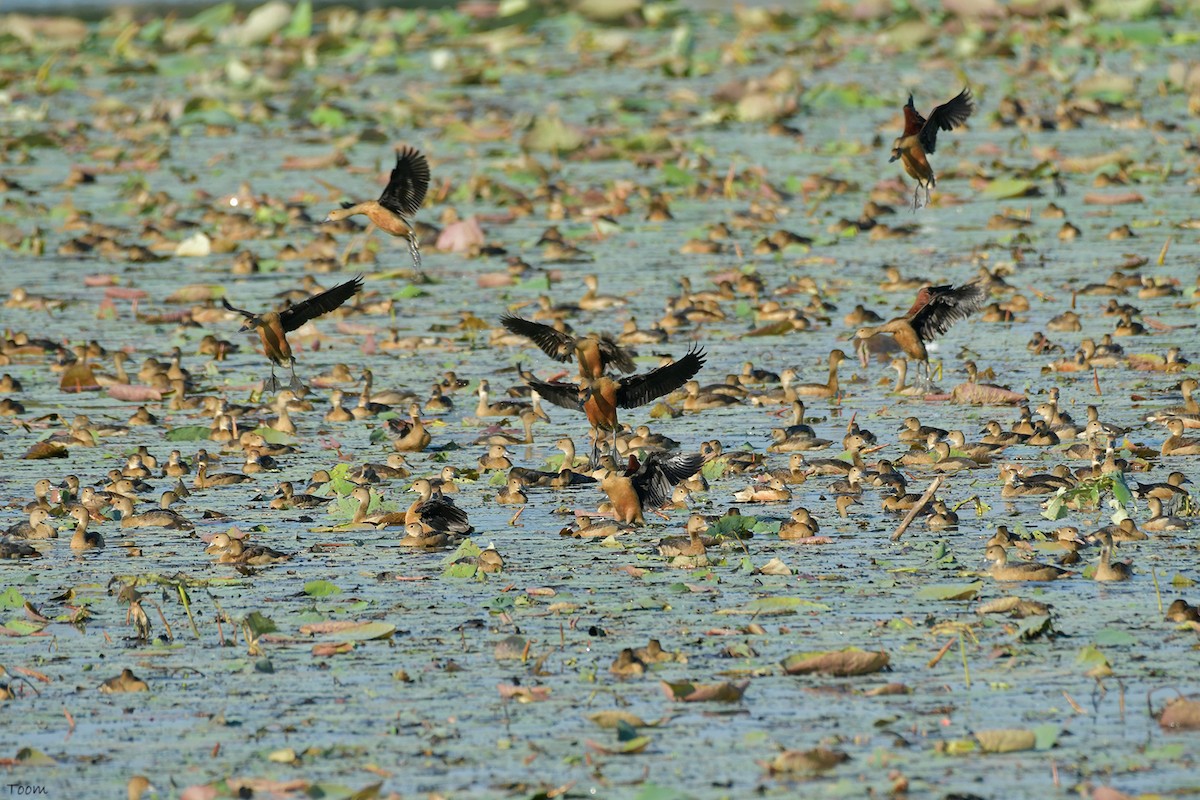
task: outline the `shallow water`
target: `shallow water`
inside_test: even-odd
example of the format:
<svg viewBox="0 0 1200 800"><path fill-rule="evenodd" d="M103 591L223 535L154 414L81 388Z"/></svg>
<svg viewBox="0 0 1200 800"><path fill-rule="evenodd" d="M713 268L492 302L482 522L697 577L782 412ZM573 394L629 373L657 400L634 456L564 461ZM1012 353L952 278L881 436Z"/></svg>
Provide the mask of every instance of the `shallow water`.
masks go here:
<svg viewBox="0 0 1200 800"><path fill-rule="evenodd" d="M681 532L684 512L606 545L558 536L572 509L594 509L600 492L536 490L515 525L486 477L459 493L481 544L495 543L506 569L482 582L443 576L446 554L399 549L397 531L328 531L332 516L266 508L278 479L304 484L315 469L385 458L389 448L370 439L381 422L323 423L328 391L315 391L316 411L294 414L305 448L252 485L199 491L179 507L206 534L236 526L295 558L245 575L213 562L195 536L98 525L110 546L75 556L60 537L39 561L0 565L0 586L13 587L51 621L40 635L0 638L0 664L37 670L51 679L1 706L0 759L32 746L56 763L12 766L10 776L64 796L114 795L132 774L149 773L163 796L226 778L314 781L335 798L376 782L403 796L522 797L570 784L570 796L629 797L859 796L887 792L899 773L915 796L1049 797L1098 783L1134 792L1195 792L1195 734L1164 735L1146 708L1195 691L1196 634L1162 621L1155 576L1165 604L1196 589L1169 585L1175 575L1196 579L1195 540L1187 533L1120 547L1138 568L1130 583L1106 586L1078 577L1033 588L984 581L976 602L919 599L922 587L972 581L996 524L1049 531L1036 498L1001 499L995 466L949 477L940 495L952 506L977 494L991 508L981 520L963 505L960 531L933 535L917 522L897 545L873 490L849 521L836 518L825 478L811 479L790 502L741 510L779 520L800 503L816 513L830 545L799 546L765 534L711 553L708 570L675 570L654 549L660 536ZM618 30L630 47L611 64L577 44L598 32L575 16L537 23L528 42L494 58L437 29L371 74L334 51L261 100L283 111L292 97L348 81L330 100L359 117L338 135L377 125L387 140L348 146L349 163L366 172L281 170L283 157L329 154L333 135L285 115L220 131L173 123L157 141L170 147L158 168L64 189L69 166L112 163L97 147L134 144L98 125L69 150L7 146L0 174L37 194L6 191L2 220L46 236L45 256L0 248L5 283L72 302L60 313L5 308L3 326L66 341L135 347L131 365L178 344L207 389L241 403L266 366L233 324L200 328L138 324L120 299L117 319L96 317L103 290L83 286L83 276L110 272L149 293L148 310L185 282L223 282L234 304L257 310L300 282L301 260L249 278L229 277L231 254L142 264L54 254L71 235L51 211L69 201L137 240L142 223L124 190L136 176L185 206L181 219L201 220L200 190L223 198L247 181L256 193L303 202L316 220L337 200L319 180L353 196L369 194L395 140L429 152L436 182L449 181L449 199L421 213L498 214L505 210L460 188L478 174L533 194L539 185L522 174L519 125L551 104L602 143L662 124L673 146L659 157L685 171L633 167L630 158L536 159L558 183L582 192L624 181L671 194L671 222L644 222L645 198L635 193L614 234L597 240L582 213L558 222L543 199L514 223L484 222L489 242L562 274L553 299L574 300L588 272L629 303L615 314L579 314L574 326L615 330L630 316L655 321L685 275L700 289L729 269L756 271L770 290L809 275L836 306L831 324L781 337L750 338L749 304L725 303L729 317L641 349L643 368L698 341L707 349L706 383L753 363L820 381L829 349L850 346L840 317L860 301L886 315L904 312L913 293L879 290L882 264L939 283L967 281L980 266L1012 268L1008 281L1033 304L1008 324L969 319L950 330L935 353L952 388L968 356L1038 404L1055 385L1077 421L1091 403L1133 443L1157 449L1166 434L1141 417L1178 399L1179 376L1125 369L1045 374L1024 344L1087 283L1103 281L1130 253L1151 259L1143 274L1178 280L1183 296L1130 301L1163 326L1192 326L1197 238L1189 227L1194 126L1181 91L1155 96L1171 62L1191 58L1186 44L1131 45L1098 55L1066 35L1050 47L1055 64L1078 80L1101 66L1137 75L1131 106L1073 130L1029 134L994 123L998 99L1011 90L1049 112L1071 88L1043 71L1014 78L1013 59L979 56L963 63L981 107L969 130L944 135L934 159L940 204L910 215L902 188L887 225L917 225L918 237L843 236L839 218L857 218L871 189L887 190L900 171L885 160L900 100L911 85L925 111L963 80L951 67L888 53L877 25L844 25L844 58L825 65L797 30L750 35L749 64L724 63L710 76L671 78L656 67L671 29ZM435 340L419 350L364 355L362 335L319 320L320 350L304 347L297 371L310 379L339 362L372 367L378 385L426 390L446 369L508 387L518 361L547 376L556 369L533 349L489 349L486 333L432 332L470 309L488 322L544 292L540 278L499 291L477 288L478 274L504 270L502 258L470 258L426 249L427 297L401 300L394 316L354 316L351 322ZM6 90L5 139L96 120L100 96L140 105L170 86L173 98L214 97L238 110L255 101L222 77L232 51L218 44L158 55L159 81L88 68L86 55L108 52L104 39L54 68L77 83L50 96L22 76ZM42 363L12 363L27 411L0 442L5 526L18 520L36 477L75 474L95 484L141 442L165 458L165 430L201 421L159 408L160 424L45 463L19 457L47 432L46 413L124 423L135 407L98 394L65 395ZM852 416L887 443L880 458L902 454L894 433L905 416L976 435L986 420L1015 421L1013 408L974 408L893 397L884 366L845 363L842 401L808 403L819 434L838 440ZM783 63L802 74L800 140L769 134L762 123L713 122L711 93L726 80L765 76ZM1097 170L1062 173L1063 196L1042 176L1039 197L990 200L971 179L1011 176L1044 158L1057 163L1127 148L1130 186L1095 189ZM782 418L746 405L653 424L692 451L706 438L762 452ZM734 234L735 248L714 256L680 254L682 245L761 199L753 178L721 191L730 167L762 172L786 197L778 223ZM891 673L844 679L784 675L778 663L789 654L853 646L890 653ZM433 444L460 448L411 456L415 475L476 464L474 397L461 392ZM1004 755L938 755L934 747L983 729L1047 727L1055 746ZM587 743L617 744L583 715L616 707L664 723L642 755L602 755ZM387 621L396 635L320 657L300 626L325 619ZM769 775L754 761L821 744L845 751L852 760L802 785ZM1015 620L976 615L978 603L1013 593L1051 605L1053 633L1021 641ZM666 699L657 680L709 682L752 679L740 704L682 704ZM561 434L583 446L583 417L555 408L530 447L511 448L515 464L541 467ZM608 672L615 656L652 638L688 658L622 681ZM433 47L448 47L462 64L495 67L497 84L469 87L427 67ZM112 580L138 579L156 642L137 643ZM1113 330L1101 296L1080 295L1081 333L1048 333L1070 353L1081 339ZM698 65L715 63L735 24L719 17L692 17ZM381 260L368 271L368 289L388 296L408 283L381 274L408 267L404 246L377 238ZM547 264L535 242L551 223L594 257L589 263ZM1194 328L1172 327L1124 344L1128 353L1162 353L1172 345L1196 359ZM318 227L296 224L243 244L264 259L313 240ZM273 619L280 639L259 644L273 671L259 672L239 627L252 611ZM519 130L494 142L469 143L451 125L490 111ZM816 241L780 255L753 255L753 242L780 226ZM726 475L692 506L721 513L749 478ZM127 666L150 684L149 694L100 695L95 688ZM210 331L243 345L224 365L193 353ZM1136 188L1146 202L1112 207L1084 203L1086 193ZM1200 482L1190 458L1163 458L1137 480L1161 480L1174 468ZM529 641L529 660L496 660L495 645L514 633ZM1078 657L1091 644L1109 659L1114 675L1097 682ZM812 602L780 617L746 610L762 597ZM849 180L852 190L824 197L803 188L810 175ZM501 683L548 689L542 702L502 701ZM1073 242L1057 238L1062 221L1040 216L1052 200L1082 232ZM58 598L71 587L92 618L81 630L66 623L72 602ZM1055 452L1014 446L1004 460L1055 464ZM35 57L6 40L3 67L9 73ZM987 229L1001 212L1030 219L1023 232ZM1108 522L1108 509L1067 518L1084 531ZM938 53L954 53L972 40L947 34L934 41ZM342 591L323 598L304 593L309 581L330 580ZM776 556L794 571L788 577L753 573ZM403 508L407 481L384 485L385 499ZM907 685L910 695L865 695L889 680ZM172 582L185 581L198 636ZM962 630L969 632L934 667L927 662ZM1128 221L1137 237L1113 242L1107 232ZM820 84L847 90L850 100L822 99ZM299 755L292 764L270 759L287 747ZM179 442L186 456L214 442ZM231 518L199 521L205 509Z"/></svg>

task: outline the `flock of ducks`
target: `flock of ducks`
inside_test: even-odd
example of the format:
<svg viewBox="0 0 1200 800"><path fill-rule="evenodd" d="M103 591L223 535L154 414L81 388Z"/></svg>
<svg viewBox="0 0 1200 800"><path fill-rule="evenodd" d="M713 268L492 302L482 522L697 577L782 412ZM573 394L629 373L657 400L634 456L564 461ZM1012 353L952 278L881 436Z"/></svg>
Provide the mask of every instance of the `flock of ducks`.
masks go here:
<svg viewBox="0 0 1200 800"><path fill-rule="evenodd" d="M236 314L257 337L272 370L262 389L275 395L270 403L236 405L223 395L204 395L177 347L166 363L150 356L135 374L128 370L129 351L108 352L95 342L70 348L21 332L6 331L1 363L50 362L60 372L63 390L151 390L125 425L99 423L81 414L48 437L40 454L60 455L157 428L161 414L207 421L210 444L188 457L179 450L155 454L143 443L103 479L73 475L37 480L33 497L0 538L0 559L41 559L63 526L70 529L69 549L80 554L100 549L118 538L136 554L133 537L155 529L195 535L200 519L174 507L195 508L208 491L252 483L287 469L296 446L273 444L265 429L302 438L317 414L327 426L370 424L384 433L393 451L384 461L356 464L349 474L354 515L342 528L397 529L401 546L423 549L451 547L475 530L465 510L452 500L462 475L504 473L503 488L483 501L524 507L536 492L597 488L608 500L561 530L574 538L617 537L667 509L689 509L692 492L711 492L706 474L746 482L730 495L741 506L791 504L789 512L776 514L782 540L823 544L821 518L850 518L871 502L887 514L915 514L933 531L961 529L960 503L910 490L910 480L961 473L996 476L1001 498L1020 509L1024 498L1064 498L1068 507L1087 507L1079 489L1200 454L1200 440L1187 433L1200 425L1193 377L1179 383L1183 403L1146 416L1167 433L1158 453L1119 458L1117 449L1127 432L1101 419L1094 406L1076 423L1053 390L1032 411L1024 394L986 381L991 377L968 361L967 381L948 394L935 388L928 343L971 315L1003 323L1030 306L998 275L985 270L963 285L929 285L888 268L880 290L917 295L907 312L889 319L859 304L843 318L854 353L864 368L876 358L895 370L894 396L1017 406L1016 418L986 420L975 441L964 431L940 429L909 415L896 432L871 431L851 420L844 431L813 426L805 402L852 403L838 372L851 357L840 348L829 351L826 380L803 381L795 368L777 374L746 361L741 371L712 384L697 379L709 356L697 345L638 373L635 347L667 348L673 335L698 324L728 319L730 303L749 302L758 324L804 330L834 310L812 286L797 289L812 298L807 308L788 308L771 299L762 278L745 273L698 292L683 278L662 319L645 328L631 318L618 333L577 333L570 325L574 316L618 308L626 298L600 293L596 276L586 276L584 295L572 304L541 297L526 315L503 313L494 326L465 313L463 326L490 327L492 347L509 350L531 344L555 362L573 363L577 374L541 378L518 364L519 383L496 395L487 379L477 383L474 418L520 421L521 432L499 429L475 441L482 450L474 464L449 465L410 484L415 499L403 509L380 508L380 486L413 478L408 459L431 448L435 436L426 419L455 413L468 382L449 371L433 384L426 400L413 390L376 388L371 369L340 366L312 379L312 386L331 390L325 411L296 372L296 354L287 337L324 314L372 313L362 275L324 290L311 279L279 309L256 313L235 307L223 296L194 316L218 326ZM1163 482L1129 482L1149 514L1085 532L1066 526L1023 540L1001 526L984 544L984 571L998 582L1055 580L1074 574L1088 545L1098 547L1092 574L1097 581L1126 581L1135 571L1114 555L1117 545L1188 529L1192 503L1185 473L1174 469ZM665 419L747 405L788 417L788 424L772 429L765 452L726 449L714 438L693 453L646 425L627 425L620 412L654 404L650 415ZM416 216L424 201L431 173L422 153L403 147L381 197L331 211L323 222L340 225L360 213L377 229L407 241L416 277L424 281ZM1113 338L1145 334L1137 308L1113 302L1114 334L1082 341L1073 357L1039 331L1028 345L1038 357L1064 352L1049 372L1127 365L1173 375L1189 365L1176 347L1160 363L1136 364ZM937 132L960 126L975 109L968 89L922 118L908 99L904 134L893 144L893 156L918 183L913 208L937 181L926 157L935 150ZM591 458L580 458L570 436L554 441L563 459L550 471L516 464L508 447L535 443L534 426L549 420L543 402L585 415L590 429ZM736 505L716 515L690 514L683 537L665 537L658 553L681 566L703 565L707 548L724 541L705 532L742 513ZM251 570L293 558L233 528L203 537L213 561ZM320 511L336 498L331 473L320 469L303 485L281 480L267 506L280 514ZM2 375L3 414L21 418L21 380ZM221 362L240 349L214 333L204 338L199 353ZM45 311L56 303L20 289L8 305ZM1073 312L1047 321L1051 333L1079 331L1079 316ZM1030 468L1032 451L1063 462L1045 471ZM288 367L291 384L279 392L275 367ZM504 561L493 551L479 563L498 570ZM111 359L111 374L96 366ZM784 455L787 467L770 465Z"/></svg>
<svg viewBox="0 0 1200 800"><path fill-rule="evenodd" d="M518 365L519 384L497 399L486 379L477 384L474 417L518 419L523 430L488 434L476 441L483 450L474 465L449 466L410 485L415 498L404 510L380 510L377 485L412 477L406 455L429 449L434 437L423 416L451 414L467 382L446 372L423 403L414 391L375 388L372 372L339 365L312 383L332 389L326 424L352 424L392 413L383 427L395 452L382 462L360 464L351 473L356 510L347 527L400 528L400 545L423 549L450 547L474 530L466 512L452 500L461 472L506 473L503 487L488 499L496 504L525 506L533 491L595 486L609 500L562 531L580 538L616 536L669 508L687 508L689 493L710 490L701 468L719 461L715 474L754 476L731 496L740 505L792 503L796 495L831 501L831 511L846 519L876 491L881 512L902 514L916 508L930 530L956 530L961 524L956 505L935 494L926 502L908 487L913 478L995 468L1003 500L1066 495L1085 483L1154 466L1143 451L1133 462L1118 457L1116 446L1127 431L1102 420L1094 406L1076 423L1052 389L1032 412L1023 396L985 382L974 362L966 365L969 386L994 388L1021 399L1014 419L983 422L978 440L906 417L892 437L907 452L877 458L888 442L852 421L842 435L810 425L805 400L850 401L837 375L846 353L830 351L826 381L805 383L793 368L779 375L748 363L721 383L703 384L695 379L708 358L698 347L635 375L634 328L617 335L575 333L565 312L529 319L509 313L500 317L490 343L507 348L531 343L554 361L574 363L578 377L542 379ZM161 460L143 443L99 484L72 475L36 481L33 500L0 540L0 558L37 559L68 521L72 526L69 547L78 553L103 548L107 537L132 537L134 528L195 532L198 522L175 509L194 493L256 482L285 468L294 446L269 444L262 428L296 434L310 415L322 413L298 377L286 335L310 320L340 308L364 289L360 276L275 311L255 314L221 303L257 333L271 364L290 368L293 382L265 406L234 407L226 398L199 395L177 351L169 363L149 363L137 374L151 385L162 378L177 390L163 408L208 418L213 452L201 447L190 459L174 449ZM1148 512L1137 524L1130 518L1086 534L1068 526L1048 533L1057 561L1048 564L1026 556L1044 549L1043 540L1017 540L1003 526L985 544L986 573L998 581L1048 581L1070 575L1089 543L1099 548L1092 577L1101 581L1127 581L1133 569L1113 556L1117 544L1188 529L1191 500L1186 473L1173 469L1162 482L1129 481ZM851 336L861 360L881 358L900 368L897 396L943 398L932 382L927 343L1004 291L1001 278L983 274L962 286L922 286L908 312L886 321L859 305L844 321L863 324ZM643 425L624 425L617 412L657 402L655 416L671 417L750 405L788 416L788 424L772 429L765 452L727 451L714 439L694 453L677 453L679 443ZM563 455L559 467L548 471L514 464L510 446L534 443L534 426L548 419L542 401L585 414L591 430L591 458L581 459L570 436L554 442ZM1185 434L1200 423L1193 378L1180 382L1183 403L1145 416L1168 432L1157 455L1170 462L1200 453L1200 440ZM217 563L261 567L293 557L232 530L207 537L206 551ZM79 450L154 424L155 412L143 405L124 427L80 418L48 439ZM279 512L322 510L331 500L329 472L319 469L301 490L291 481L281 481L268 505ZM659 551L690 564L715 540L702 535L709 525L741 510L735 506L719 516L691 515L682 544L665 539ZM821 542L819 516L801 504L780 521L780 539ZM36 353L70 362L70 353L20 334L8 337L5 351L19 360ZM1067 461L1039 472L1004 453L1010 448L1037 448ZM731 297L702 291L679 296L668 307L718 310ZM906 385L904 368L911 359L923 367L916 386ZM84 362L107 355L97 345L73 353ZM787 454L787 467L769 468L772 454ZM1029 349L1043 353L1049 341L1039 334ZM358 383L358 405L342 405ZM232 455L241 465L236 472L221 468ZM127 359L123 351L111 355L118 371ZM20 391L20 381L5 375L9 391ZM833 449L839 457L818 459L814 452ZM172 482L164 491L150 483L157 477ZM277 390L273 371L265 388ZM586 290L596 300L596 282Z"/></svg>

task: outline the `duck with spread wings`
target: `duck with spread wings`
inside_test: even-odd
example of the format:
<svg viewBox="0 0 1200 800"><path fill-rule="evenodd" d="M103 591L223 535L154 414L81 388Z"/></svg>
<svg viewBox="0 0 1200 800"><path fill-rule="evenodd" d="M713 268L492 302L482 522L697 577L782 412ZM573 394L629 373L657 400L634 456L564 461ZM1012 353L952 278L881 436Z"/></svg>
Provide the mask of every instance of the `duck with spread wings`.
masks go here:
<svg viewBox="0 0 1200 800"><path fill-rule="evenodd" d="M592 463L596 465L600 439L604 432L612 432L612 452L616 457L616 433L619 428L617 409L642 406L682 386L696 374L705 363L705 353L700 349L693 349L680 359L645 373L615 379L603 374L594 379L586 379L580 384L540 381L526 374L522 375L525 383L547 401L565 408L583 411L587 416L594 433Z"/></svg>
<svg viewBox="0 0 1200 800"><path fill-rule="evenodd" d="M301 391L304 387L297 377L294 370L295 360L292 349L285 335L296 330L309 321L336 309L363 288L362 275L320 293L281 311L273 311L257 314L232 306L227 299L222 298L223 307L246 318L241 331L256 330L271 365L270 391L275 391L278 387L274 365L287 365L291 373L291 388L295 391Z"/></svg>
<svg viewBox="0 0 1200 800"><path fill-rule="evenodd" d="M335 222L357 214L365 214L371 224L392 235L407 239L415 271L419 277L423 277L419 239L412 220L422 206L429 186L431 175L426 157L414 148L407 146L396 150L396 165L391 172L388 184L378 199L356 203L342 202L342 208L331 210L323 222Z"/></svg>

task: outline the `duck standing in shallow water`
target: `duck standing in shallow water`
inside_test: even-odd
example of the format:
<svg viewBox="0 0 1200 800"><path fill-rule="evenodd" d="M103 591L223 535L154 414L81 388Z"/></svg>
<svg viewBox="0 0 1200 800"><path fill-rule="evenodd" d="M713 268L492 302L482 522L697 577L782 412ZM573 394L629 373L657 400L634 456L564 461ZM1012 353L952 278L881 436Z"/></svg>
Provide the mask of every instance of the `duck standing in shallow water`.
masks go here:
<svg viewBox="0 0 1200 800"><path fill-rule="evenodd" d="M636 459L631 459L631 465L636 465L632 471L608 470L601 481L601 488L608 496L612 504L616 521L639 525L645 525L644 510L661 508L670 501L674 486L686 480L700 470L704 463L704 458L699 453L678 455L668 459L652 453L643 464L637 465Z"/></svg>
<svg viewBox="0 0 1200 800"><path fill-rule="evenodd" d="M357 214L365 214L372 225L394 236L404 236L407 240L414 267L418 277L423 278L419 239L413 226L412 219L423 204L431 178L428 162L424 155L409 145L396 150L396 165L391 172L388 183L378 200L371 200L358 203L343 202L342 208L331 210L323 222L336 222Z"/></svg>
<svg viewBox="0 0 1200 800"><path fill-rule="evenodd" d="M276 364L288 366L291 372L291 389L298 392L305 388L294 372L295 359L285 334L296 330L309 321L334 310L362 289L362 275L278 312L272 311L260 315L234 307L223 296L222 301L225 308L246 318L241 331L256 329L271 365L270 391L275 392L278 387L274 369Z"/></svg>

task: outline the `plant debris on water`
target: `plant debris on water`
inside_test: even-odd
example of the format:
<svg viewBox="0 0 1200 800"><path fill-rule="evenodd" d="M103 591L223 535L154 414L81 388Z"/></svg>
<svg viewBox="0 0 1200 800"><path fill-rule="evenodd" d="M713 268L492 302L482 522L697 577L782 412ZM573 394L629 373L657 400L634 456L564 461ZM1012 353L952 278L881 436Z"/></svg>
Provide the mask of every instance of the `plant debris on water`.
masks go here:
<svg viewBox="0 0 1200 800"><path fill-rule="evenodd" d="M804 9L612 0L477 2L434 8L369 8L276 0L162 12L140 7L84 19L6 7L0 13L0 260L4 339L1 351L0 752L13 793L69 797L750 797L1134 797L1194 792L1200 708L1196 520L1200 446L1196 176L1200 19L1195 7L1152 0L823 2ZM935 142L904 109L908 97L944 131ZM525 338L499 322L506 314L551 329ZM966 88L974 107L937 110ZM532 406L527 380L546 388L547 404ZM608 378L589 346L622 371Z"/></svg>

